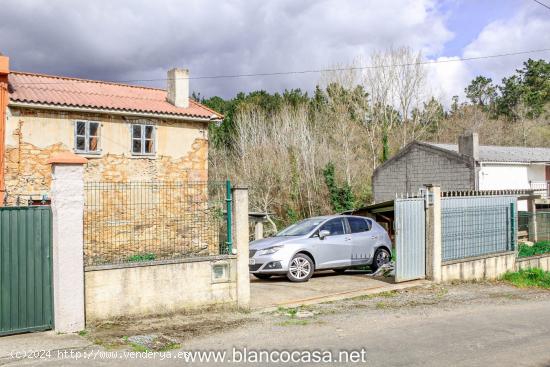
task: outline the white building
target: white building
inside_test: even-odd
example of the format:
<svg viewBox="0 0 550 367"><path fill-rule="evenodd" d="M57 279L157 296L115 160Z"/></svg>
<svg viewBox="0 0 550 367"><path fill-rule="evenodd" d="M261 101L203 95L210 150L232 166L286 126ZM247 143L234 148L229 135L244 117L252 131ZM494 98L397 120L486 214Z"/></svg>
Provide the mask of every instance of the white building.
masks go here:
<svg viewBox="0 0 550 367"><path fill-rule="evenodd" d="M550 207L550 147L524 147L490 146L479 145L477 133L469 132L459 138L458 144L447 144L413 141L374 171L372 180L374 201L378 203L388 201L403 193L416 193L427 184L440 186L442 191L447 192L459 191L464 192L475 190L485 191L494 190L515 190L511 192L522 199L518 203L518 210L523 211L527 210L527 202L525 198L531 196L531 192L540 197L534 201L537 208L545 209Z"/></svg>
<svg viewBox="0 0 550 367"><path fill-rule="evenodd" d="M550 206L550 148L509 147L505 146L489 146L477 145L477 155L474 148L473 154L477 164L476 181L478 190L504 190L513 189L535 190L535 194L540 195L542 199L536 200L537 206L544 208ZM446 144L431 144L437 147L458 153L459 151L458 145ZM519 201L518 210L528 210L526 201ZM477 137L474 137L474 144L476 144Z"/></svg>

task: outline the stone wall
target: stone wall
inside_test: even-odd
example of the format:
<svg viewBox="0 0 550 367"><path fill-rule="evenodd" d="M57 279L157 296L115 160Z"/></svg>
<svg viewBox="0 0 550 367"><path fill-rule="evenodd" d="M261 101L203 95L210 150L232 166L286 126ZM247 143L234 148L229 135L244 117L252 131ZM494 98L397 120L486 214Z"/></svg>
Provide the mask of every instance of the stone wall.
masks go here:
<svg viewBox="0 0 550 367"><path fill-rule="evenodd" d="M91 120L101 122L101 155L84 155L90 160L85 169L85 181L117 182L140 181L206 181L208 177L208 144L206 123L188 122L179 122L160 120L146 120L158 127L157 136L157 154L152 157L137 157L131 155L129 121L117 116L69 113L10 108L8 115L6 129L6 167L5 167L7 199L10 204L14 204L19 196L22 205L31 197L36 199L49 194L51 179L50 166L45 162L52 154L65 151L74 151L74 122L78 120Z"/></svg>
<svg viewBox="0 0 550 367"><path fill-rule="evenodd" d="M101 122L100 139L101 153L97 155L85 155L88 161L84 168L86 199L84 218L85 258L87 264L118 262L141 256L160 258L171 258L189 256L206 256L219 253L220 238L221 208L208 205L213 199L208 190L208 140L206 135L207 123L146 120L156 126L156 155L149 157L132 156L130 149L130 122L118 116L91 115L23 109L11 109L8 117L6 144L6 165L5 172L8 205L26 205L29 199L40 200L42 196L49 197L51 182L51 168L47 161L53 154L61 152L72 152L74 147L74 122L80 120L92 120Z"/></svg>
<svg viewBox="0 0 550 367"><path fill-rule="evenodd" d="M376 203L395 199L396 194L417 193L426 183L441 187L441 191L460 190L467 190L475 188L475 168L473 160L450 153L443 152L426 144L418 143L412 143L396 156L375 170L372 180L374 199Z"/></svg>
<svg viewBox="0 0 550 367"><path fill-rule="evenodd" d="M220 253L220 246L225 240L223 211L225 190L221 184L174 182L108 183L93 183L87 183L86 194L86 207L84 219L85 249L86 264L91 265L188 257L216 255Z"/></svg>

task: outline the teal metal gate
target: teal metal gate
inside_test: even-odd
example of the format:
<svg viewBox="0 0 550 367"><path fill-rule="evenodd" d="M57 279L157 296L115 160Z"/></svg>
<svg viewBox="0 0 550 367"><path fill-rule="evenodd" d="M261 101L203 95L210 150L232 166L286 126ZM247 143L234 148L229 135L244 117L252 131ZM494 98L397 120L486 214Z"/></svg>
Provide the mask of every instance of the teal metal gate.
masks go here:
<svg viewBox="0 0 550 367"><path fill-rule="evenodd" d="M24 332L51 329L53 325L52 278L52 221L51 210L49 206L39 206L35 207L0 207L0 335L12 334Z"/></svg>
<svg viewBox="0 0 550 367"><path fill-rule="evenodd" d="M395 215L395 235L396 257L395 282L400 282L409 280L425 278L425 239L426 235L425 208L425 198L404 198L402 199L395 199L394 205Z"/></svg>

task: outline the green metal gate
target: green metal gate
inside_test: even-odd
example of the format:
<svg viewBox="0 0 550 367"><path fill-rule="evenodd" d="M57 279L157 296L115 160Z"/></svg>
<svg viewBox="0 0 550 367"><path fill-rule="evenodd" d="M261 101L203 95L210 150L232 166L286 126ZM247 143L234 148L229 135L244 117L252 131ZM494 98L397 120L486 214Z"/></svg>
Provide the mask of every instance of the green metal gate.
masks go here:
<svg viewBox="0 0 550 367"><path fill-rule="evenodd" d="M12 334L31 331L51 329L53 325L52 278L52 221L51 210L49 206L38 206L34 207L0 207L0 335Z"/></svg>

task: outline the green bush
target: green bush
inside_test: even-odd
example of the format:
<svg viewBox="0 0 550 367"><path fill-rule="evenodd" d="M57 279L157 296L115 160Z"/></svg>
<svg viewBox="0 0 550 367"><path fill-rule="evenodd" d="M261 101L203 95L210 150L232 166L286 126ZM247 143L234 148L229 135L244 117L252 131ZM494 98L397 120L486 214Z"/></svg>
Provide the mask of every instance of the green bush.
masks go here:
<svg viewBox="0 0 550 367"><path fill-rule="evenodd" d="M138 254L130 256L127 260L130 262L135 262L152 261L156 259L156 255L153 253L145 253L141 254Z"/></svg>
<svg viewBox="0 0 550 367"><path fill-rule="evenodd" d="M519 287L539 287L543 288L550 289L550 272L541 270L543 269L534 268L532 269L523 269L517 272L508 272L504 274L503 279Z"/></svg>
<svg viewBox="0 0 550 367"><path fill-rule="evenodd" d="M529 246L524 244L520 244L519 247L518 257L525 257L534 256L547 253L550 253L550 241L543 241L535 243L533 246Z"/></svg>

